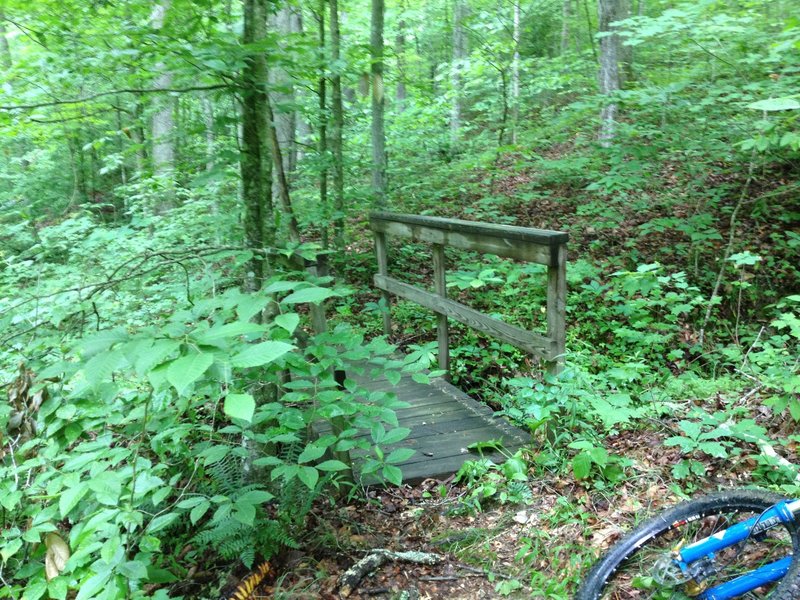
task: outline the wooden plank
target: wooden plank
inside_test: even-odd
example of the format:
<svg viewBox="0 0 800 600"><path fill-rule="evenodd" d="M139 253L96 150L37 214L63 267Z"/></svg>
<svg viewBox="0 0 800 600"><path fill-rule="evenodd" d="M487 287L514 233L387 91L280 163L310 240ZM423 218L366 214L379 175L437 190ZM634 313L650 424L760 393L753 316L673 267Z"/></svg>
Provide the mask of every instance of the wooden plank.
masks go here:
<svg viewBox="0 0 800 600"><path fill-rule="evenodd" d="M564 359L566 335L565 312L567 290L566 285L566 247L562 246L558 249L556 264L548 266L547 307L547 335L553 342L552 353L548 360L547 367L548 372L555 375L561 372L564 366Z"/></svg>
<svg viewBox="0 0 800 600"><path fill-rule="evenodd" d="M449 373L450 367L449 344L449 336L447 315L442 314L437 314L437 320L438 365L440 369ZM434 282L434 290L442 299L446 299L446 259L443 245L434 243L433 250Z"/></svg>
<svg viewBox="0 0 800 600"><path fill-rule="evenodd" d="M370 223L385 222L400 223L413 226L417 226L486 237L492 237L547 246L557 246L568 242L568 234L556 231L497 224L491 224L457 219L378 211L370 214Z"/></svg>
<svg viewBox="0 0 800 600"><path fill-rule="evenodd" d="M553 247L548 244L539 244L502 237L495 235L480 235L476 233L466 233L379 219L371 221L371 227L375 232L412 239L413 241L434 243L470 251L474 251L531 262L548 265L553 261Z"/></svg>
<svg viewBox="0 0 800 600"><path fill-rule="evenodd" d="M385 234L380 232L375 232L375 247L378 270L378 273L388 277L388 254ZM382 296L386 304L386 310L383 314L383 325L385 335L391 336L391 327L390 304L391 298L389 294L384 292Z"/></svg>
<svg viewBox="0 0 800 600"><path fill-rule="evenodd" d="M415 302L437 313L446 315L466 325L500 339L531 354L540 356L547 360L551 360L555 356L554 351L553 341L548 338L509 324L483 314L458 302L443 298L399 281L393 278L377 274L374 278L374 285L380 289Z"/></svg>

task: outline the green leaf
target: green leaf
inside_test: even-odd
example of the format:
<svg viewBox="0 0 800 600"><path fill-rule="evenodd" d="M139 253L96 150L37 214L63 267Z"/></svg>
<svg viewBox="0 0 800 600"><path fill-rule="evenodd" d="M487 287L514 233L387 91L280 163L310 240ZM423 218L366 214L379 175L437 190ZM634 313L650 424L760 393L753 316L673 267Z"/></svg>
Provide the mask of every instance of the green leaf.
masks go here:
<svg viewBox="0 0 800 600"><path fill-rule="evenodd" d="M24 545L21 539L17 538L5 544L0 550L0 557L4 563L20 549Z"/></svg>
<svg viewBox="0 0 800 600"><path fill-rule="evenodd" d="M209 353L199 352L195 352L186 356L176 359L169 364L166 374L167 379L175 388L179 395L183 395L186 390L205 373L214 361L213 355Z"/></svg>
<svg viewBox="0 0 800 600"><path fill-rule="evenodd" d="M190 521L192 525L195 525L205 514L209 509L210 507L210 502L206 500L202 500L201 503L196 506L191 510L190 515Z"/></svg>
<svg viewBox="0 0 800 600"><path fill-rule="evenodd" d="M306 463L317 459L324 455L326 448L324 447L317 446L313 444L308 444L300 455L297 460L298 463Z"/></svg>
<svg viewBox="0 0 800 600"><path fill-rule="evenodd" d="M581 480L587 478L590 474L592 462L591 458L587 452L581 452L573 458L572 465L573 473L576 480Z"/></svg>
<svg viewBox="0 0 800 600"><path fill-rule="evenodd" d="M392 451L385 459L387 463L394 464L401 463L411 458L416 452L414 449L406 448L399 448Z"/></svg>
<svg viewBox="0 0 800 600"><path fill-rule="evenodd" d="M124 359L123 353L119 350L115 350L110 352L104 352L97 355L87 362L84 368L84 372L87 382L94 386L111 379L112 373L120 366Z"/></svg>
<svg viewBox="0 0 800 600"><path fill-rule="evenodd" d="M699 449L709 455L719 458L727 458L728 454L727 450L721 443L717 442L703 442L699 444Z"/></svg>
<svg viewBox="0 0 800 600"><path fill-rule="evenodd" d="M298 314L294 313L286 313L277 316L274 320L275 324L281 327L290 333L293 333L299 324L300 318Z"/></svg>
<svg viewBox="0 0 800 600"><path fill-rule="evenodd" d="M242 321L239 321L214 327L201 333L194 338L201 344L212 344L225 339L253 333L262 333L266 328L262 325L254 323Z"/></svg>
<svg viewBox="0 0 800 600"><path fill-rule="evenodd" d="M59 501L59 507L61 518L66 518L67 516L86 494L89 490L88 482L79 482L76 486L67 488L61 492L61 495Z"/></svg>
<svg viewBox="0 0 800 600"><path fill-rule="evenodd" d="M402 473L401 469L395 466L391 465L385 465L382 470L382 474L385 480L397 486L401 485L402 481Z"/></svg>
<svg viewBox="0 0 800 600"><path fill-rule="evenodd" d="M180 514L175 512L172 512L155 517L149 524L147 527L147 532L151 534L162 530L168 527L179 518Z"/></svg>
<svg viewBox="0 0 800 600"><path fill-rule="evenodd" d="M338 460L327 460L315 466L318 470L326 472L347 470L349 468L345 463Z"/></svg>
<svg viewBox="0 0 800 600"><path fill-rule="evenodd" d="M796 110L800 109L800 101L790 97L782 97L780 98L775 98L758 101L747 105L747 108L755 110L770 112L775 111L792 110Z"/></svg>
<svg viewBox="0 0 800 600"><path fill-rule="evenodd" d="M216 445L203 451L200 455L205 457L204 464L206 466L216 463L223 459L231 450L230 446L224 445Z"/></svg>
<svg viewBox="0 0 800 600"><path fill-rule="evenodd" d="M252 526L254 523L256 515L256 509L253 504L236 502L235 507L232 517L247 526Z"/></svg>
<svg viewBox="0 0 800 600"><path fill-rule="evenodd" d="M319 478L319 473L317 469L313 467L303 467L299 469L297 474L298 478L311 490L315 489L317 482Z"/></svg>
<svg viewBox="0 0 800 600"><path fill-rule="evenodd" d="M240 497L237 501L237 503L246 503L256 505L267 502L273 499L274 495L264 490L251 490Z"/></svg>
<svg viewBox="0 0 800 600"><path fill-rule="evenodd" d="M402 376L400 372L393 370L389 370L384 373L387 380L395 387L400 381Z"/></svg>
<svg viewBox="0 0 800 600"><path fill-rule="evenodd" d="M292 293L281 301L282 304L309 303L319 303L331 297L339 295L337 293L327 288L318 287L314 286L305 288Z"/></svg>
<svg viewBox="0 0 800 600"><path fill-rule="evenodd" d="M248 394L228 394L225 399L223 409L225 414L232 418L241 419L251 423L255 410L255 401L252 395Z"/></svg>
<svg viewBox="0 0 800 600"><path fill-rule="evenodd" d="M404 439L411 433L411 429L403 427L398 427L392 429L382 437L382 439L378 442L376 439L376 443L381 443L385 445L389 445L394 444Z"/></svg>
<svg viewBox="0 0 800 600"><path fill-rule="evenodd" d="M105 570L92 576L80 585L80 589L75 600L84 600L94 597L97 592L106 587L108 581L113 573L108 567L107 570Z"/></svg>
<svg viewBox="0 0 800 600"><path fill-rule="evenodd" d="M85 359L93 356L102 351L106 350L115 344L124 341L128 339L128 334L124 329L120 328L102 331L88 336L81 341L79 346Z"/></svg>
<svg viewBox="0 0 800 600"><path fill-rule="evenodd" d="M269 341L252 345L231 359L231 363L234 367L243 368L261 366L272 362L295 348L294 346L283 342L273 341Z"/></svg>

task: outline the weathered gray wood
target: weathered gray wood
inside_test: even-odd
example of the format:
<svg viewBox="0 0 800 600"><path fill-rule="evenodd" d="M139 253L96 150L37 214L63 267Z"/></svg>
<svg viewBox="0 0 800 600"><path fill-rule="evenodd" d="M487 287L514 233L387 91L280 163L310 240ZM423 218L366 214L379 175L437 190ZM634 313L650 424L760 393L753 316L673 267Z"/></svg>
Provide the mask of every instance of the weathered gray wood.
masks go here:
<svg viewBox="0 0 800 600"><path fill-rule="evenodd" d="M380 289L415 302L439 314L443 314L482 332L489 334L529 353L542 356L548 361L555 357L553 341L548 338L509 324L483 314L458 302L448 299L444 299L436 295L401 282L393 278L379 274L374 276L374 285Z"/></svg>
<svg viewBox="0 0 800 600"><path fill-rule="evenodd" d="M568 234L556 231L506 225L482 223L457 219L399 213L383 212L370 213L370 220L373 225L379 222L402 223L407 225L418 226L486 237L492 237L554 247L567 243L568 239Z"/></svg>
<svg viewBox="0 0 800 600"><path fill-rule="evenodd" d="M388 276L388 257L386 239L385 233L375 232L375 246L378 270L378 274ZM386 310L383 314L383 325L385 335L390 336L391 332L391 324L390 307L391 298L389 292L383 292L382 296L386 305Z"/></svg>
<svg viewBox="0 0 800 600"><path fill-rule="evenodd" d="M566 296L567 292L566 285L566 246L562 245L557 250L557 258L556 263L548 267L547 306L547 335L553 342L553 354L548 358L547 367L548 372L555 375L563 370L565 349L566 331L565 316Z"/></svg>
<svg viewBox="0 0 800 600"><path fill-rule="evenodd" d="M479 252L547 265L552 264L555 246L517 239L513 237L504 237L495 232L486 233L444 229L429 225L412 224L373 217L371 224L373 231L394 236L409 238L415 241L440 244L465 250Z"/></svg>
<svg viewBox="0 0 800 600"><path fill-rule="evenodd" d="M448 319L446 315L439 312L437 326L438 356L439 368L449 373L450 367ZM440 244L433 244L433 251L434 283L434 290L442 299L446 299L446 261L444 247Z"/></svg>

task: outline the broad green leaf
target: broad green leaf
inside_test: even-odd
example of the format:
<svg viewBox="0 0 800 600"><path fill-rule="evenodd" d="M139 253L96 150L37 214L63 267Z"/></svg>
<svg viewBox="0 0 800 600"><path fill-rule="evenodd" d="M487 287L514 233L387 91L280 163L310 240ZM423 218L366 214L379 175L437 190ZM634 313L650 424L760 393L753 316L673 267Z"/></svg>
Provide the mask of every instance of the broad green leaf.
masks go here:
<svg viewBox="0 0 800 600"><path fill-rule="evenodd" d="M210 502L206 500L202 500L201 503L196 506L191 510L190 515L190 521L192 525L195 525L205 514L209 509L211 507Z"/></svg>
<svg viewBox="0 0 800 600"><path fill-rule="evenodd" d="M223 409L226 415L232 418L240 419L251 422L255 411L255 401L252 395L248 394L228 394L225 399Z"/></svg>
<svg viewBox="0 0 800 600"><path fill-rule="evenodd" d="M301 467L297 474L298 478L311 490L314 490L316 485L319 478L319 473L317 469L313 467Z"/></svg>
<svg viewBox="0 0 800 600"><path fill-rule="evenodd" d="M251 490L240 497L236 502L247 503L257 505L267 502L273 499L274 495L264 490Z"/></svg>
<svg viewBox="0 0 800 600"><path fill-rule="evenodd" d="M20 549L24 545L21 539L17 538L5 544L0 550L0 557L4 563Z"/></svg>
<svg viewBox="0 0 800 600"><path fill-rule="evenodd" d="M380 443L387 445L394 444L404 439L411 433L411 429L403 427L398 427L390 430L382 439Z"/></svg>
<svg viewBox="0 0 800 600"><path fill-rule="evenodd" d="M292 293L281 301L282 304L311 303L319 303L331 297L339 295L337 293L327 288L318 287L314 286L305 288Z"/></svg>
<svg viewBox="0 0 800 600"><path fill-rule="evenodd" d="M216 326L197 335L195 339L201 344L212 344L225 339L253 333L262 333L266 328L262 325L254 323L242 321L238 321L220 326Z"/></svg>
<svg viewBox="0 0 800 600"><path fill-rule="evenodd" d="M61 493L59 501L59 506L60 514L62 519L66 517L87 493L89 490L88 482L81 482L74 486L64 489Z"/></svg>
<svg viewBox="0 0 800 600"><path fill-rule="evenodd" d="M790 110L796 110L800 109L800 101L790 97L782 97L780 98L775 98L758 101L747 105L747 108L766 112Z"/></svg>
<svg viewBox="0 0 800 600"><path fill-rule="evenodd" d="M169 364L166 375L167 379L175 388L179 395L183 395L190 385L199 379L211 365L215 359L211 353L195 352L186 356L176 359Z"/></svg>
<svg viewBox="0 0 800 600"><path fill-rule="evenodd" d="M87 382L94 386L110 380L114 371L120 367L124 360L122 352L118 350L109 352L105 352L98 354L88 361L84 367L84 371Z"/></svg>
<svg viewBox="0 0 800 600"><path fill-rule="evenodd" d="M238 303L237 310L238 317L243 321L248 321L256 314L264 308L271 300L267 297L250 294L242 296Z"/></svg>
<svg viewBox="0 0 800 600"><path fill-rule="evenodd" d="M387 380L395 387L400 381L402 376L400 372L392 370L388 370L384 374Z"/></svg>
<svg viewBox="0 0 800 600"><path fill-rule="evenodd" d="M402 471L398 467L391 465L385 465L382 470L382 474L385 480L393 484L398 486L402 484Z"/></svg>
<svg viewBox="0 0 800 600"><path fill-rule="evenodd" d="M85 359L93 356L102 351L106 350L115 344L124 341L129 337L126 331L122 327L109 330L101 331L86 337L80 342L79 346Z"/></svg>
<svg viewBox="0 0 800 600"><path fill-rule="evenodd" d="M205 457L204 462L206 466L216 463L223 459L232 449L226 445L217 445L203 451L200 455Z"/></svg>
<svg viewBox="0 0 800 600"><path fill-rule="evenodd" d="M582 452L573 458L572 465L574 477L579 481L588 477L591 469L592 461L588 453Z"/></svg>
<svg viewBox="0 0 800 600"><path fill-rule="evenodd" d="M316 468L321 471L327 472L334 471L340 471L350 469L345 463L338 460L328 460L316 465Z"/></svg>
<svg viewBox="0 0 800 600"><path fill-rule="evenodd" d="M299 324L300 318L298 314L294 313L287 313L276 316L274 320L275 324L281 327L290 333L293 333Z"/></svg>
<svg viewBox="0 0 800 600"><path fill-rule="evenodd" d="M252 526L254 523L256 515L256 508L254 504L235 502L235 509L232 515L234 519L235 519L247 526Z"/></svg>
<svg viewBox="0 0 800 600"><path fill-rule="evenodd" d="M172 512L155 517L149 524L146 530L150 535L166 528L176 521L180 515L179 513Z"/></svg>
<svg viewBox="0 0 800 600"><path fill-rule="evenodd" d="M324 455L326 448L317 446L310 443L303 451L300 455L297 460L298 463L306 463L317 459Z"/></svg>
<svg viewBox="0 0 800 600"><path fill-rule="evenodd" d="M94 597L97 592L105 588L112 574L111 568L106 568L108 569L94 575L81 584L76 600L84 600Z"/></svg>
<svg viewBox="0 0 800 600"><path fill-rule="evenodd" d="M231 359L231 363L234 367L243 368L261 366L272 362L295 348L293 346L284 342L274 341L268 341L261 343L252 345Z"/></svg>
<svg viewBox="0 0 800 600"><path fill-rule="evenodd" d="M386 462L392 464L402 463L412 457L416 452L414 449L408 448L399 448L392 451L386 458Z"/></svg>

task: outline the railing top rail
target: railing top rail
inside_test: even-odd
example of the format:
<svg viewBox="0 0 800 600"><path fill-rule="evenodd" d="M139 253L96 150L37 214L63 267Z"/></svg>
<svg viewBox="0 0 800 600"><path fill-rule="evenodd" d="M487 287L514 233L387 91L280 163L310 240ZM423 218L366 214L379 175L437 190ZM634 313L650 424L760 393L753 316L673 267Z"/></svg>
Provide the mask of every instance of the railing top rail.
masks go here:
<svg viewBox="0 0 800 600"><path fill-rule="evenodd" d="M489 224L457 219L378 211L370 214L370 220L372 224L380 221L401 223L411 226L418 226L450 232L466 234L473 234L501 239L525 242L542 246L557 247L568 242L568 234L564 232L507 225Z"/></svg>

